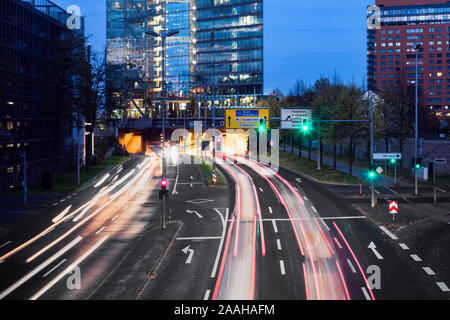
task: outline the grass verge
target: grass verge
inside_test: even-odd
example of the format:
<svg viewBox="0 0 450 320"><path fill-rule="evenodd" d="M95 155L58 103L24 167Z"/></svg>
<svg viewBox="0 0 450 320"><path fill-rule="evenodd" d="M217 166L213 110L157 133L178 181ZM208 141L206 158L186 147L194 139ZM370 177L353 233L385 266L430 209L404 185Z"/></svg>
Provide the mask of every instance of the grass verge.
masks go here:
<svg viewBox="0 0 450 320"><path fill-rule="evenodd" d="M28 195L41 195L63 193L67 193L76 190L81 187L77 183L77 171L60 174L55 177L55 182L53 188L50 190L41 190L41 183L35 183L28 186ZM80 184L82 186L89 182L97 175L107 168L109 167L113 167L130 158L128 157L116 156L112 156L100 164L92 167L88 171L84 168L81 169L80 174ZM23 195L23 188L14 188L0 193L0 197L10 197Z"/></svg>
<svg viewBox="0 0 450 320"><path fill-rule="evenodd" d="M212 164L206 164L204 161L200 166L201 169L205 177L208 186L214 185L213 181L212 180L212 172L213 168ZM217 180L216 186L219 185L224 185L224 178L220 171L218 170L216 170Z"/></svg>
<svg viewBox="0 0 450 320"><path fill-rule="evenodd" d="M316 162L311 161L311 162L306 159L298 157L298 155L293 155L286 152L280 151L280 164L298 172L303 173L323 182L327 182L347 184L356 184L360 183L360 179L354 176L335 170L331 167L324 165L322 166L322 170L317 170L317 166Z"/></svg>

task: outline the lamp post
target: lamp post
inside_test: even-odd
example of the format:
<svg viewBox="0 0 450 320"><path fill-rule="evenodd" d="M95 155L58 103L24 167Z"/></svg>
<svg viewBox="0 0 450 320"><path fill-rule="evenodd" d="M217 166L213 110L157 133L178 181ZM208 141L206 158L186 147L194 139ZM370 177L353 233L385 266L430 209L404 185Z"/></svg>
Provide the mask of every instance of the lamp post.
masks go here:
<svg viewBox="0 0 450 320"><path fill-rule="evenodd" d="M414 167L415 187L414 194L417 195L419 194L418 189L418 178L417 174L418 168L417 169L418 147L418 53L420 49L421 45L417 44L414 46L416 62L415 95L415 156Z"/></svg>
<svg viewBox="0 0 450 320"><path fill-rule="evenodd" d="M215 88L216 90L215 83L215 69L221 65L216 64L212 64L208 67L213 69L213 77L212 96L212 108L213 128L213 170L217 169L216 168L216 162L215 158L216 154L216 145L215 126L216 109L215 102Z"/></svg>
<svg viewBox="0 0 450 320"><path fill-rule="evenodd" d="M162 108L162 119L163 123L162 128L163 139L162 154L162 180L166 179L167 171L166 167L165 152L165 131L166 111L166 107L165 103L166 97L166 44L166 38L173 36L180 32L175 30L171 31L166 30L159 34L155 32L151 31L146 31L145 33L154 37L160 37L162 41L162 92L161 96ZM162 219L162 229L165 230L166 228L166 194L162 198L163 202Z"/></svg>

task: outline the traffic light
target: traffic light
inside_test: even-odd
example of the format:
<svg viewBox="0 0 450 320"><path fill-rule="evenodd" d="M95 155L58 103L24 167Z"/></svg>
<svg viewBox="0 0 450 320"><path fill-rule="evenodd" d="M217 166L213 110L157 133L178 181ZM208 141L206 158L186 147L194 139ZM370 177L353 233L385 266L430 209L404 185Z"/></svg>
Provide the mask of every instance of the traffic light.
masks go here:
<svg viewBox="0 0 450 320"><path fill-rule="evenodd" d="M392 165L396 164L397 160L395 159L391 159L390 162Z"/></svg>
<svg viewBox="0 0 450 320"><path fill-rule="evenodd" d="M309 129L308 123L308 119L304 119L306 118L302 119L302 131L307 132Z"/></svg>
<svg viewBox="0 0 450 320"><path fill-rule="evenodd" d="M411 167L412 169L416 169L416 170L421 168L422 167L423 159L424 158L417 158L417 161L414 157L412 158L411 159Z"/></svg>
<svg viewBox="0 0 450 320"><path fill-rule="evenodd" d="M165 197L168 197L168 189L167 191L168 182L166 178L163 178L160 183L160 187L161 187L159 191L159 198L162 199Z"/></svg>
<svg viewBox="0 0 450 320"><path fill-rule="evenodd" d="M265 126L266 126L265 120L264 118L260 118L259 121L259 128L258 126L259 131L263 131L265 130Z"/></svg>
<svg viewBox="0 0 450 320"><path fill-rule="evenodd" d="M377 175L376 169L375 166L371 166L369 169L368 174L368 178L371 180L375 179Z"/></svg>

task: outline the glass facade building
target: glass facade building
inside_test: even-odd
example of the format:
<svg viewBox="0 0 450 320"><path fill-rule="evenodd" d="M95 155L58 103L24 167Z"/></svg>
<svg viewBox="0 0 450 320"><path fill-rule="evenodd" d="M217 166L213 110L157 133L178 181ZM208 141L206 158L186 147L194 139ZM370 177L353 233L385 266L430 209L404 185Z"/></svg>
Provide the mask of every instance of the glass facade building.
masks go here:
<svg viewBox="0 0 450 320"><path fill-rule="evenodd" d="M40 180L43 172L70 168L73 161L73 150L66 145L64 136L55 134L58 130L62 130L61 122L56 119L54 110L58 103L57 97L58 79L58 66L55 61L61 43L70 33L66 26L66 22L69 17L67 12L50 1L46 0L0 0L0 190L12 187L20 186L24 178L24 159L22 155L26 153L27 171L27 181L32 183Z"/></svg>
<svg viewBox="0 0 450 320"><path fill-rule="evenodd" d="M161 40L145 34L146 29L159 33L163 30L176 30L180 32L175 36L167 38L166 59L166 76L169 117L198 117L206 112L210 117L213 100L220 111L224 107L255 107L257 98L263 94L263 1L228 0L107 0L107 55L110 85L123 111L117 111L117 117L159 119L161 112L162 63L162 51Z"/></svg>
<svg viewBox="0 0 450 320"><path fill-rule="evenodd" d="M416 44L420 45L418 56L418 83L421 104L443 121L450 120L450 3L445 0L377 0L376 4L380 9L380 26L372 30L368 30L367 42L368 68L368 86L370 90L379 91L389 87L397 87L402 85L415 86L416 72L416 55L413 49Z"/></svg>

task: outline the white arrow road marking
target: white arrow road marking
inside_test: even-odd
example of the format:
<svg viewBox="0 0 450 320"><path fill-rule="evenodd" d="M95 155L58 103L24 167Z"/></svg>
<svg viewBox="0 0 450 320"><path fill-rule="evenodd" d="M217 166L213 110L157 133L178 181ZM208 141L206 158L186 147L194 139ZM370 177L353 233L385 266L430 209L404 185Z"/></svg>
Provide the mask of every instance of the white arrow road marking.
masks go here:
<svg viewBox="0 0 450 320"><path fill-rule="evenodd" d="M203 218L202 214L201 216L197 211L190 210L186 210L186 213L191 213L192 215L192 213L196 215L197 215L198 218Z"/></svg>
<svg viewBox="0 0 450 320"><path fill-rule="evenodd" d="M178 182L179 176L177 173L176 179L173 190L172 194L174 195L179 193L177 192L176 189Z"/></svg>
<svg viewBox="0 0 450 320"><path fill-rule="evenodd" d="M382 260L383 258L378 252L376 249L377 248L375 244L373 243L375 242L371 242L368 247L370 249L371 249L377 258L377 259Z"/></svg>
<svg viewBox="0 0 450 320"><path fill-rule="evenodd" d="M191 264L194 253L194 250L192 249L190 249L190 245L185 248L181 250L184 254L188 254L189 252L189 255L185 263L187 264Z"/></svg>

